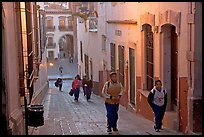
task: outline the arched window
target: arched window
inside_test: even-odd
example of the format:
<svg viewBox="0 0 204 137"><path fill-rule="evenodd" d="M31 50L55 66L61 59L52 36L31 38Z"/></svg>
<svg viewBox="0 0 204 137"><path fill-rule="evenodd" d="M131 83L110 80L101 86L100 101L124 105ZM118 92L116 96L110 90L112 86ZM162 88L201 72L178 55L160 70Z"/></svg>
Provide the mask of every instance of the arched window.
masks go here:
<svg viewBox="0 0 204 137"><path fill-rule="evenodd" d="M53 17L49 16L47 16L46 19L46 26L47 24L46 28L47 26L47 31L51 31L51 32L55 30L55 27L53 23Z"/></svg>

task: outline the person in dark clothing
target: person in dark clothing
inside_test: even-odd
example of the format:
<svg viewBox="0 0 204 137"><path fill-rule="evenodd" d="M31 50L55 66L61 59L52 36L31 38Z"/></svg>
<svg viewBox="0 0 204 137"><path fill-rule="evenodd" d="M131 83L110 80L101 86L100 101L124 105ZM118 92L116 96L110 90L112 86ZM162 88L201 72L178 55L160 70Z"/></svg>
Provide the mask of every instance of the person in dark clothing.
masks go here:
<svg viewBox="0 0 204 137"><path fill-rule="evenodd" d="M84 75L82 81L82 86L84 94L84 97L86 95L85 92L85 85L87 85L87 77L88 76Z"/></svg>
<svg viewBox="0 0 204 137"><path fill-rule="evenodd" d="M62 65L61 67L60 65L59 70L61 75L62 75L63 69Z"/></svg>
<svg viewBox="0 0 204 137"><path fill-rule="evenodd" d="M154 115L155 123L154 128L156 132L159 132L160 129L162 129L162 122L165 112L167 104L167 93L165 89L163 89L162 84L163 83L159 80L157 80L155 81L155 85L154 87L150 92L148 96L148 102L154 113Z"/></svg>
<svg viewBox="0 0 204 137"><path fill-rule="evenodd" d="M73 63L73 56L70 57L71 63Z"/></svg>
<svg viewBox="0 0 204 137"><path fill-rule="evenodd" d="M3 135L1 136L5 135L9 135L9 133L7 129L7 123L6 119L7 121L6 116L5 114L1 114L1 122L0 135Z"/></svg>
<svg viewBox="0 0 204 137"><path fill-rule="evenodd" d="M58 78L56 82L57 82L59 89L59 91L63 91L61 90L62 88L63 80L60 78Z"/></svg>
<svg viewBox="0 0 204 137"><path fill-rule="evenodd" d="M85 94L88 102L89 98L90 99L93 86L93 83L91 79L89 80L87 80L87 84L84 84L88 86L85 86Z"/></svg>

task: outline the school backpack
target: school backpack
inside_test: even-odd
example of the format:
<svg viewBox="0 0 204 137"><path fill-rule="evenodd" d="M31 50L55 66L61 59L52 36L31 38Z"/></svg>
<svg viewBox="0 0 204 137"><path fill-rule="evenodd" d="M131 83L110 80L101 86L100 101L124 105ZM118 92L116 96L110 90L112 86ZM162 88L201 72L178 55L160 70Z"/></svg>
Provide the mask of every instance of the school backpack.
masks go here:
<svg viewBox="0 0 204 137"><path fill-rule="evenodd" d="M149 106L153 105L151 104L155 94L156 90L154 88L153 93L152 95L151 92L149 94L147 99L149 104L151 105ZM165 97L165 90L163 88L164 95Z"/></svg>
<svg viewBox="0 0 204 137"><path fill-rule="evenodd" d="M56 80L55 85L57 87L59 87L58 82Z"/></svg>

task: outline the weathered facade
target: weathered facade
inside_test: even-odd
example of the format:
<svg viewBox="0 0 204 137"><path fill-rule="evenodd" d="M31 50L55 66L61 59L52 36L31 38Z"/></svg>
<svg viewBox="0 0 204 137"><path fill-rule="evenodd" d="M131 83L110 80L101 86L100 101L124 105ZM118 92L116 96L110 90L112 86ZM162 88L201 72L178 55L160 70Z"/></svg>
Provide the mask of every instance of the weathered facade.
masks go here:
<svg viewBox="0 0 204 137"><path fill-rule="evenodd" d="M96 87L100 88L96 91L99 95L104 83L108 78L108 72L117 70L119 79L126 89L120 103L136 113L141 114L148 119L153 120L153 113L147 102L147 98L149 91L153 88L155 80L160 79L168 93L168 102L167 111L164 118L164 126L170 127L181 131L184 133L191 133L202 132L202 108L201 104L202 94L202 78L199 76L202 75L202 28L202 3L198 2L106 2L98 2L97 8L98 10L98 29L94 32L86 32L82 29L83 25L78 22L77 36L78 40L78 53L79 72L83 75L87 69L86 66L90 67L90 62L88 66L80 60L80 55L83 59L86 56L91 57L93 62L93 75L94 79L97 83ZM80 47L83 47L81 52ZM90 74L90 69L88 69Z"/></svg>
<svg viewBox="0 0 204 137"><path fill-rule="evenodd" d="M78 62L78 73L81 77L85 75L86 75L91 79L93 80L95 86L94 87L94 93L99 94L100 94L99 89L99 71L104 69L103 68L102 50L99 45L99 40L101 43L101 37L99 37L100 33L99 27L98 29L99 24L98 20L99 18L94 14L92 14L86 21L78 16L77 21L77 48L78 58L77 56ZM81 11L78 9L81 7L87 7L90 12L96 10L94 11L98 12L98 6L97 2L87 2L89 3L84 2L86 3L81 3L77 5L76 10L77 12ZM85 25L85 23L87 27L87 31Z"/></svg>
<svg viewBox="0 0 204 137"><path fill-rule="evenodd" d="M8 134L17 135L22 135L26 134L27 130L25 126L24 111L24 99L27 99L27 104L41 104L43 96L46 92L48 87L47 74L46 59L44 45L39 41L43 40L40 34L43 34L41 26L42 25L39 21L40 16L39 9L35 2L2 2L2 38L3 64L2 75L3 73L2 82L3 82L2 97L3 102L2 105L2 116L4 120L2 128L4 128L1 134L8 135Z"/></svg>

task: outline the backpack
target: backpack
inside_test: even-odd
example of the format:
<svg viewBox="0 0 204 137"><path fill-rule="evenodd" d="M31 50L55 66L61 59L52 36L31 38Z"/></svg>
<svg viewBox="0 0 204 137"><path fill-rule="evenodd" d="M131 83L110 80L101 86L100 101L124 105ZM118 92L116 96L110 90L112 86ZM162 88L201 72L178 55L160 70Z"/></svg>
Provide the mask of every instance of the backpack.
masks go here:
<svg viewBox="0 0 204 137"><path fill-rule="evenodd" d="M154 96L156 91L155 90L154 88L153 92L153 96ZM163 88L164 96L165 94L165 90Z"/></svg>
<svg viewBox="0 0 204 137"><path fill-rule="evenodd" d="M57 87L59 87L59 85L57 81L55 83L56 88Z"/></svg>
<svg viewBox="0 0 204 137"><path fill-rule="evenodd" d="M109 80L107 84L109 85L107 85L108 87L106 88L109 88L110 84L110 82Z"/></svg>
<svg viewBox="0 0 204 137"><path fill-rule="evenodd" d="M149 94L147 100L148 98L148 103L149 103L151 107L152 104L151 103L154 97L156 90L154 88L153 93L151 96L151 91ZM165 97L165 90L163 88L164 95Z"/></svg>

